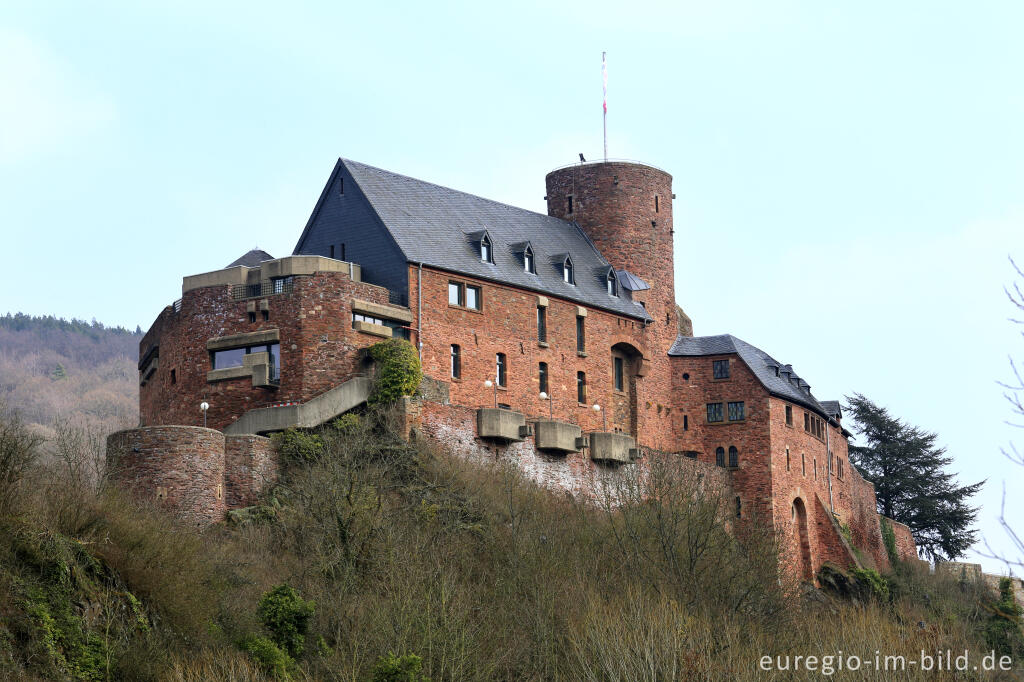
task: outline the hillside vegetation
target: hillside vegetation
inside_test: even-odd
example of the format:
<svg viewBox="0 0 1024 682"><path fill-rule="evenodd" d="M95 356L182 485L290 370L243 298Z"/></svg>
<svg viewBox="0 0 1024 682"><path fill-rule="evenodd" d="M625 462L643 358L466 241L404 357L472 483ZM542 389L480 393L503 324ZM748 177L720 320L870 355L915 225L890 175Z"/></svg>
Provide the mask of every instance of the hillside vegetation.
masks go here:
<svg viewBox="0 0 1024 682"><path fill-rule="evenodd" d="M358 417L350 415L315 433L290 432L277 439L286 462L285 476L260 506L233 513L231 522L200 532L78 473L82 459L69 444L45 466L32 461L30 447L22 448L20 473L0 481L0 660L2 679L181 680L549 680L818 679L822 673L767 673L758 668L761 656L834 656L840 651L871 657L876 650L917 660L922 650L970 651L979 658L995 645L1019 655L1019 630L992 625L1012 623L1013 614L997 616L998 598L981 585L930 576L903 566L895 576L851 582L846 599L792 585L777 574L773 542L748 526L730 529L730 505L683 468L657 464L645 482L627 476L590 504L542 490L502 463L473 464L394 438L380 409ZM906 674L836 671L836 679L933 679L909 666ZM0 442L32 445L31 434L7 414ZM960 679L1017 679L971 672Z"/></svg>

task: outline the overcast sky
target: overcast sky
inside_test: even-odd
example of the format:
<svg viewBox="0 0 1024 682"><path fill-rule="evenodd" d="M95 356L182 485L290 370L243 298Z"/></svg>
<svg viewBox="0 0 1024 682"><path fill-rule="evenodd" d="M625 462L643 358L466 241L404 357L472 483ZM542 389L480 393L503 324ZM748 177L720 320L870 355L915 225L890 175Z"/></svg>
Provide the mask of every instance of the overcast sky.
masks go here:
<svg viewBox="0 0 1024 682"><path fill-rule="evenodd" d="M278 257L290 253L338 155L542 212L545 173L555 167L601 154L601 51L609 52L609 156L654 164L674 175L677 296L699 335L731 332L793 366L822 400L860 392L913 423L938 432L964 482L989 479L980 502L983 536L999 549L1010 548L996 521L1005 481L1008 517L1024 532L1024 470L1002 458L1000 448L1024 435L1004 422L1012 416L996 381L1010 379L1008 353L1024 360L1024 346L1002 288L1014 279L1008 255L1024 264L1023 4L1016 2L781 2L730 0L720 2L510 3L286 3L262 9L252 2L109 3L52 2L0 8L0 226L6 274L0 310L83 318L143 329L180 293L181 276L222 267L255 245Z"/></svg>

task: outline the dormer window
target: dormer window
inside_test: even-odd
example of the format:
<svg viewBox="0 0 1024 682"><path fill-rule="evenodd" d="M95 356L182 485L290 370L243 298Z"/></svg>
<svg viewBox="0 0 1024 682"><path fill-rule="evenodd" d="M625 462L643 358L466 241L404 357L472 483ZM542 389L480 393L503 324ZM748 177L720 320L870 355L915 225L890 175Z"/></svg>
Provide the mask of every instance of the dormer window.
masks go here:
<svg viewBox="0 0 1024 682"><path fill-rule="evenodd" d="M574 285L575 283L574 274L574 270L571 258L567 257L563 262L563 278L565 282Z"/></svg>
<svg viewBox="0 0 1024 682"><path fill-rule="evenodd" d="M488 237L485 235L481 238L480 245L480 257L483 262L491 263L493 262L492 253L492 246Z"/></svg>
<svg viewBox="0 0 1024 682"><path fill-rule="evenodd" d="M618 295L617 290L617 279L613 271L609 270L609 271L606 277L606 288L608 295L615 297L619 296Z"/></svg>
<svg viewBox="0 0 1024 682"><path fill-rule="evenodd" d="M524 271L528 273L534 274L536 273L535 266L535 262L533 250L530 246L527 246L523 253Z"/></svg>

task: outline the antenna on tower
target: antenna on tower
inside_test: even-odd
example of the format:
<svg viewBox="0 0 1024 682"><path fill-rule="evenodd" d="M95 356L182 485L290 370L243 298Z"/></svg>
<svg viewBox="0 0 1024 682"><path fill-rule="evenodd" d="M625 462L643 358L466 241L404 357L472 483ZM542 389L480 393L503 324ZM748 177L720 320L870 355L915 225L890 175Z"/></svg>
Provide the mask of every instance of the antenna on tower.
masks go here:
<svg viewBox="0 0 1024 682"><path fill-rule="evenodd" d="M606 52L602 52L602 69L603 91L603 138L604 160L606 163L608 159L607 146L607 83L608 79L607 75L606 58Z"/></svg>

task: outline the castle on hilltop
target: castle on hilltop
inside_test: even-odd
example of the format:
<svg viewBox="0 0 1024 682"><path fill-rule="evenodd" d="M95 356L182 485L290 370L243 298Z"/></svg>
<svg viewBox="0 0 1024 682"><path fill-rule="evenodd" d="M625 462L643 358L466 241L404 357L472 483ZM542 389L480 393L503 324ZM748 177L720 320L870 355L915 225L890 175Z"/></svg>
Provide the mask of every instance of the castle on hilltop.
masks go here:
<svg viewBox="0 0 1024 682"><path fill-rule="evenodd" d="M580 163L553 171L546 176L546 216L341 158L337 163L290 257L278 258L252 250L222 270L184 277L182 298L163 310L140 343L140 427L111 435L107 454L124 484L199 521L219 521L228 509L252 504L277 471L267 434L293 426L313 427L364 403L370 391L364 349L386 338L407 338L419 352L424 374L421 396L405 401L406 428L462 457L507 457L544 485L588 496L601 479L660 458L678 458L728 489L736 516L763 519L784 539L787 564L808 579L824 564L889 566L873 488L848 461L848 437L837 400L818 400L792 366L731 335L698 337L674 297L672 177L658 168L631 162ZM907 526L891 521L899 556L916 559L915 543Z"/></svg>

